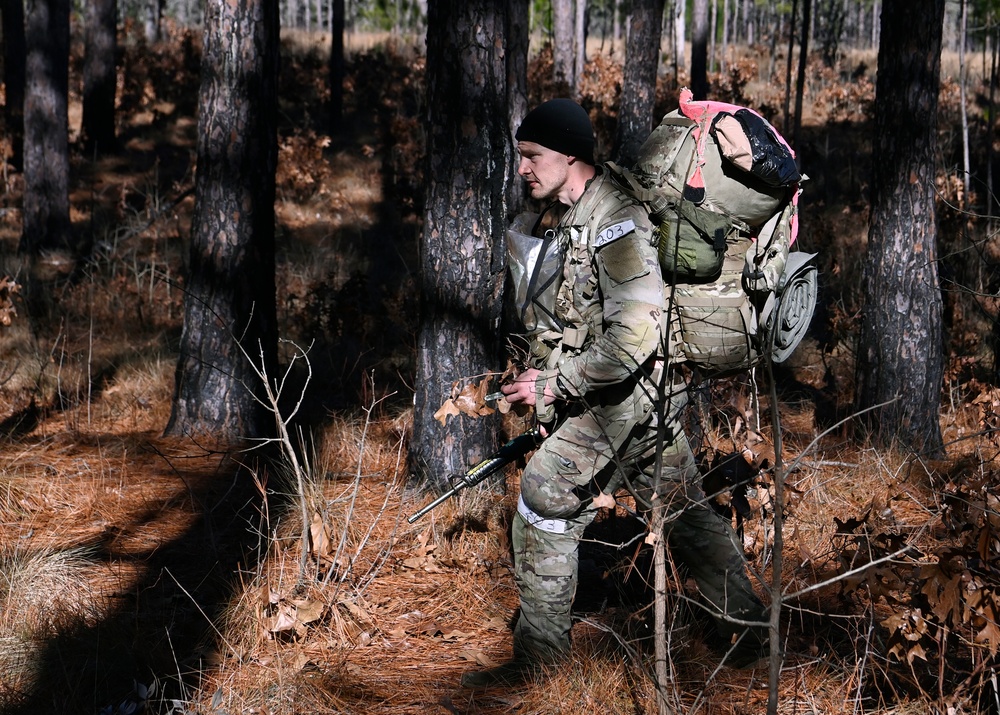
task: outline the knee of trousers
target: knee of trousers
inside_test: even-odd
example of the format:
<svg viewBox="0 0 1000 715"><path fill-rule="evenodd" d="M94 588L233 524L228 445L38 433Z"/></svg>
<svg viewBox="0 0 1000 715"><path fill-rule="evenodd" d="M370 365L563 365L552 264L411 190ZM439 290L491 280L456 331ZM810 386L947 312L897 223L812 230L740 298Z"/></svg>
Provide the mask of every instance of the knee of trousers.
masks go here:
<svg viewBox="0 0 1000 715"><path fill-rule="evenodd" d="M541 517L548 518L567 518L579 513L582 504L578 489L581 481L589 481L589 477L584 477L579 466L580 460L586 458L584 454L561 453L551 449L545 449L544 443L542 447L531 459L522 474L520 493L521 498L530 510Z"/></svg>
<svg viewBox="0 0 1000 715"><path fill-rule="evenodd" d="M575 594L577 579L579 534L583 529L571 528L561 534L539 530L518 513L514 518L513 539L515 562L515 577L522 603L536 611L569 611Z"/></svg>

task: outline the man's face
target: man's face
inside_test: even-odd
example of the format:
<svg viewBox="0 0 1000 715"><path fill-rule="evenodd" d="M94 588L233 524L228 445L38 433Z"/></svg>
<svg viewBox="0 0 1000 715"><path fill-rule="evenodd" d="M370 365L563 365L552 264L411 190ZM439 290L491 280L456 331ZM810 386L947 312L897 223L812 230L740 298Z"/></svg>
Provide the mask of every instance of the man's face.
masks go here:
<svg viewBox="0 0 1000 715"><path fill-rule="evenodd" d="M558 197L567 182L569 161L567 156L533 142L521 141L516 145L521 158L517 172L527 181L531 197L540 200L547 200Z"/></svg>

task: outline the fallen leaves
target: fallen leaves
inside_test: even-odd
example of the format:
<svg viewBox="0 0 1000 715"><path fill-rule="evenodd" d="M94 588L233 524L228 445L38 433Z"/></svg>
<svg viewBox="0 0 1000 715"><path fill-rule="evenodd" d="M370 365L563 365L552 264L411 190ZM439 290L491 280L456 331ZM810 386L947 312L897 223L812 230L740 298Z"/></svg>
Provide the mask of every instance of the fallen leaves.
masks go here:
<svg viewBox="0 0 1000 715"><path fill-rule="evenodd" d="M916 658L926 661L928 656L920 641L929 635L930 630L927 623L919 609L908 610L893 614L881 623L890 631L888 654L906 662L911 665Z"/></svg>
<svg viewBox="0 0 1000 715"><path fill-rule="evenodd" d="M319 622L327 612L326 604L318 600L306 597L283 597L265 584L264 591L263 628L271 638L279 635L299 637L304 637L310 625Z"/></svg>
<svg viewBox="0 0 1000 715"><path fill-rule="evenodd" d="M456 416L463 414L474 419L495 413L495 408L487 404L486 398L493 375L489 375L478 382L463 384L459 381L453 383L451 395L442 405L435 414L434 418L444 425L449 417Z"/></svg>
<svg viewBox="0 0 1000 715"><path fill-rule="evenodd" d="M431 532L429 528L417 537L418 545L413 555L402 560L401 565L406 569L428 573L444 573L450 571L473 571L478 565L472 557L452 555L441 556L437 553L437 544L430 542Z"/></svg>
<svg viewBox="0 0 1000 715"><path fill-rule="evenodd" d="M14 296L20 292L20 285L10 277L5 276L0 278L0 324L6 327L11 325L17 313L14 303Z"/></svg>

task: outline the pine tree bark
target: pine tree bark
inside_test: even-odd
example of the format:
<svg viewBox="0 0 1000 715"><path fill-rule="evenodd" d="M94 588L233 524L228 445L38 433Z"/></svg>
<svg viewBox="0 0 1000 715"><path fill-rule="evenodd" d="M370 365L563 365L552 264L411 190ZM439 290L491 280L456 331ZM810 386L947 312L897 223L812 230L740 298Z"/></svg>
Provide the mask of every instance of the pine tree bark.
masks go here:
<svg viewBox="0 0 1000 715"><path fill-rule="evenodd" d="M656 81L659 58L664 0L633 0L623 74L623 82L613 154L617 163L628 167L634 163L639 149L652 130L655 121L654 112Z"/></svg>
<svg viewBox="0 0 1000 715"><path fill-rule="evenodd" d="M172 412L166 433L176 435L188 433L208 434L227 442L267 436L275 430L274 416L257 402L261 387L249 360L275 380L277 365L274 254L274 201L275 193L278 43L278 0L235 0L225 3L207 3L206 10L199 108L197 171L190 257L185 288L185 312Z"/></svg>
<svg viewBox="0 0 1000 715"><path fill-rule="evenodd" d="M0 8L2 23L5 94L5 133L10 138L12 151L11 164L18 170L23 169L24 105L26 52L25 33L25 21L23 0L7 0Z"/></svg>
<svg viewBox="0 0 1000 715"><path fill-rule="evenodd" d="M328 78L330 93L330 135L338 135L342 128L343 121L344 97L343 86L345 74L344 38L345 28L345 5L344 0L333 0L330 10L331 16L331 46Z"/></svg>
<svg viewBox="0 0 1000 715"><path fill-rule="evenodd" d="M506 59L509 4L486 0L430 0L428 8L427 70L429 115L427 130L430 179L425 204L425 222L421 252L421 322L418 344L414 426L410 449L412 470L440 488L450 475L462 472L496 448L499 426L496 416L474 419L460 413L439 421L434 416L451 393L453 383L477 382L486 372L502 368L500 326L505 262L506 209L504 201L511 175L513 145L510 138Z"/></svg>
<svg viewBox="0 0 1000 715"><path fill-rule="evenodd" d="M527 67L529 43L529 14L530 0L509 0L506 61L507 75L507 97L510 120L510 136L512 141L517 128L527 112ZM511 170L515 178L508 182L506 202L508 215L512 217L520 213L526 200L526 184L515 176L519 157L515 152L511 152Z"/></svg>
<svg viewBox="0 0 1000 715"><path fill-rule="evenodd" d="M575 4L574 0L552 0L553 28L553 79L555 86L555 92L560 96L573 97L576 86L576 78L574 74L574 12Z"/></svg>
<svg viewBox="0 0 1000 715"><path fill-rule="evenodd" d="M574 62L573 83L574 89L578 88L585 69L587 57L586 47L587 35L587 5L586 0L576 0L575 5L574 34Z"/></svg>
<svg viewBox="0 0 1000 715"><path fill-rule="evenodd" d="M708 19L708 0L694 0L692 17L693 23L693 28L691 46L691 87L694 98L698 100L706 100L708 93L708 84L707 71L709 26Z"/></svg>
<svg viewBox="0 0 1000 715"><path fill-rule="evenodd" d="M24 104L24 170L23 231L19 247L20 252L35 257L43 251L67 248L72 244L69 210L68 94L69 36L70 0L29 0L26 7L25 40L28 48L26 66L26 88Z"/></svg>
<svg viewBox="0 0 1000 715"><path fill-rule="evenodd" d="M143 21L144 35L147 42L151 44L158 41L160 38L161 20L166 0L144 0L145 5L140 7L140 11L143 15ZM208 11L206 7L206 16Z"/></svg>
<svg viewBox="0 0 1000 715"><path fill-rule="evenodd" d="M942 300L937 269L935 190L935 157L941 42L945 0L886 0L883 5L881 43L878 57L871 217L863 280L864 304L859 345L856 405L860 410L893 401L876 409L868 423L877 444L900 445L935 457L944 453L939 418L943 362Z"/></svg>
<svg viewBox="0 0 1000 715"><path fill-rule="evenodd" d="M117 0L90 0L86 3L85 16L85 52L83 72L83 104L82 131L85 151L91 156L113 151L115 144L116 53Z"/></svg>
<svg viewBox="0 0 1000 715"><path fill-rule="evenodd" d="M672 12L673 24L673 34L672 38L674 51L673 64L675 85L680 82L680 71L685 67L686 39L685 31L686 27L685 17L686 13L686 0L673 0L673 8Z"/></svg>
<svg viewBox="0 0 1000 715"><path fill-rule="evenodd" d="M794 125L792 135L793 139L792 146L801 146L800 139L803 109L803 103L806 73L808 60L810 29L812 18L812 0L803 0L803 15L796 84Z"/></svg>

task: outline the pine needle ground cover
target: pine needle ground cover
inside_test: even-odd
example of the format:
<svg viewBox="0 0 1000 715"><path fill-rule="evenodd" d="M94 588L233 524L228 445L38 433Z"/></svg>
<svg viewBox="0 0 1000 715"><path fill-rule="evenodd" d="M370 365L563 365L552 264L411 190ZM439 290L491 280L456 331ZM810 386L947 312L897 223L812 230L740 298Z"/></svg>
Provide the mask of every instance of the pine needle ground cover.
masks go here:
<svg viewBox="0 0 1000 715"><path fill-rule="evenodd" d="M29 322L11 283L0 283L0 545L0 711L110 713L656 713L649 639L648 558L634 537L642 529L624 509L600 521L584 548L572 660L527 687L473 693L457 687L461 672L500 663L510 655L510 626L517 605L507 531L517 498L517 467L508 472L504 489L467 492L412 525L405 519L432 497L408 481L405 446L411 425L414 269L421 196L421 57L384 46L353 56L347 81L351 98L349 138L328 138L312 114L323 99L323 52L302 38L287 38L278 183L279 311L291 381L303 406L295 463L196 439L160 437L169 415L192 200L196 40L181 32L158 47L131 47L121 100L122 155L94 164L75 156L74 223L94 233L90 257L49 256L45 315ZM984 327L969 296L952 295L953 329L945 409L940 417L949 457L937 462L864 446L849 422L859 261L865 243L864 165L872 86L861 79L843 92L836 72L820 68L807 114L808 147L823 147L828 163L806 150L815 167L802 239L821 252L826 293L823 314L793 364L776 377L785 485L782 636L787 652L778 679L779 713L996 713L1000 536L996 434L1000 397L977 370ZM757 467L741 532L757 587L767 601L772 574L776 426L767 394L757 404L745 382L716 384L701 423L706 447L752 450ZM669 704L675 711L739 715L765 711L769 671L721 669L690 582L672 573ZM721 99L780 107L780 81L761 78L762 56L749 51L715 82ZM17 281L19 175L6 171L1 232L5 276ZM599 55L584 83L589 101L602 112L615 102L614 62ZM955 113L956 94L944 86L945 113ZM951 255L954 277L975 271ZM305 354L313 376L298 373ZM944 209L944 226L961 217ZM511 434L525 426L509 417Z"/></svg>

